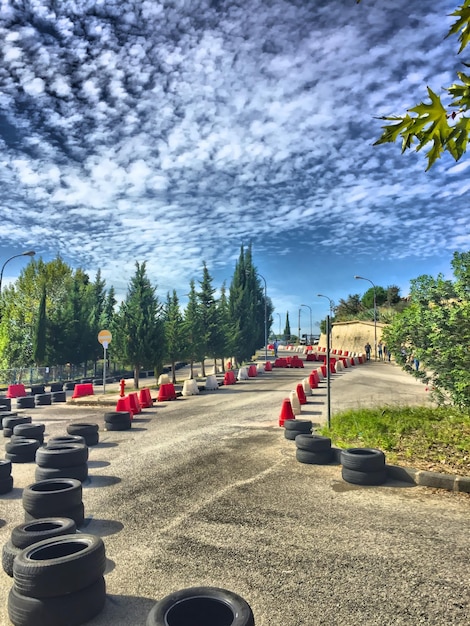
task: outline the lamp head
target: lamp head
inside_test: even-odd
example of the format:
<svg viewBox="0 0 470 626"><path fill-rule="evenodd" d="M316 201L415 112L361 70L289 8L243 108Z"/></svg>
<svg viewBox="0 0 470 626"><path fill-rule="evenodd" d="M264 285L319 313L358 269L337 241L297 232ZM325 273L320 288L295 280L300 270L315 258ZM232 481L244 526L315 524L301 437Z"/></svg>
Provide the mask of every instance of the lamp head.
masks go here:
<svg viewBox="0 0 470 626"><path fill-rule="evenodd" d="M23 256L29 256L31 257L35 255L36 254L34 250L30 250L32 251L27 251L22 253Z"/></svg>

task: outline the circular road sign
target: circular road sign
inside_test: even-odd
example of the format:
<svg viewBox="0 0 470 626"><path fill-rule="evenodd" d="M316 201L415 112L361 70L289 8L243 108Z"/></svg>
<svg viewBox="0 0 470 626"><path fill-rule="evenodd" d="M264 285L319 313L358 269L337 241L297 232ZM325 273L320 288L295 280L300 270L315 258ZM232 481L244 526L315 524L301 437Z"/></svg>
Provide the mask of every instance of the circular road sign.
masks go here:
<svg viewBox="0 0 470 626"><path fill-rule="evenodd" d="M109 343L110 343L112 339L112 335L110 331L108 330L101 330L98 334L98 341L105 347L107 347Z"/></svg>

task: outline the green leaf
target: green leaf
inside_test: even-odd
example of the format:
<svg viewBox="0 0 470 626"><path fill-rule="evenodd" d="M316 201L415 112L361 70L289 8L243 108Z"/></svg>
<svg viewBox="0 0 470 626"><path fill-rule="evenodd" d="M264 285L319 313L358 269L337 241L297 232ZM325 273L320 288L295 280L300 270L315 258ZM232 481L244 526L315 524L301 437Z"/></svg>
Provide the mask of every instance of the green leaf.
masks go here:
<svg viewBox="0 0 470 626"><path fill-rule="evenodd" d="M450 28L447 36L459 33L459 38L460 44L459 53L464 50L470 41L470 0L465 0L463 4L450 15L454 16L458 18Z"/></svg>

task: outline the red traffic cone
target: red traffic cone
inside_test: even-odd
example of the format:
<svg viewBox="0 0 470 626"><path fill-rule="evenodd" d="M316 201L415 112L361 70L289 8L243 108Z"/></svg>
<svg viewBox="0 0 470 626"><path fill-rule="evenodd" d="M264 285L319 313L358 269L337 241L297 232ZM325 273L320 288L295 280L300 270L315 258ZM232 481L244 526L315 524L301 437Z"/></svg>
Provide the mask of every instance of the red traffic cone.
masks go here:
<svg viewBox="0 0 470 626"><path fill-rule="evenodd" d="M284 426L284 421L291 419L295 419L291 403L289 397L283 400L281 409L281 413L279 419L279 426Z"/></svg>
<svg viewBox="0 0 470 626"><path fill-rule="evenodd" d="M266 361L265 366L265 371L272 371L272 365L270 361Z"/></svg>
<svg viewBox="0 0 470 626"><path fill-rule="evenodd" d="M297 384L296 391L299 401L301 405L307 404L307 399L303 387L302 383L298 383L300 384Z"/></svg>
<svg viewBox="0 0 470 626"><path fill-rule="evenodd" d="M124 396L119 398L116 405L116 412L129 412L132 420L135 413L135 412L132 407L128 396Z"/></svg>

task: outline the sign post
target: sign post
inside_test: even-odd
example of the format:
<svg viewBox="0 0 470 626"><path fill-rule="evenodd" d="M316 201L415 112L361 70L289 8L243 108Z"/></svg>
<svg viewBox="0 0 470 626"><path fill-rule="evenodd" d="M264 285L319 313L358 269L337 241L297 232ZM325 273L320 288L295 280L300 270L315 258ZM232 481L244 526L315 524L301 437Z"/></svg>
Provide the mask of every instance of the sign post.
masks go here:
<svg viewBox="0 0 470 626"><path fill-rule="evenodd" d="M103 375L103 395L106 391L106 374L107 356L106 354L108 346L112 339L112 335L110 331L106 330L101 330L98 334L98 342L103 345L104 352Z"/></svg>

